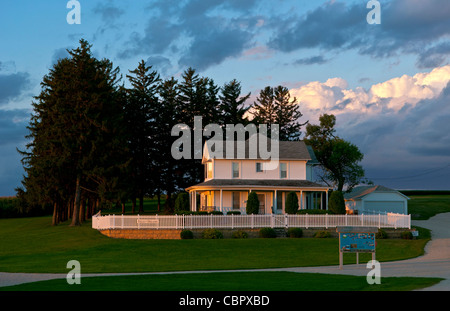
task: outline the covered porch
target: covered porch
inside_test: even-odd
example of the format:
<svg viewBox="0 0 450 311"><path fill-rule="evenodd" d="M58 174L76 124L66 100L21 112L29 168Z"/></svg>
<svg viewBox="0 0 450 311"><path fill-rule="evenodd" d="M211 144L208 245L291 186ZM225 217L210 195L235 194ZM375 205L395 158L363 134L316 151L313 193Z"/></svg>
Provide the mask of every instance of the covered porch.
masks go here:
<svg viewBox="0 0 450 311"><path fill-rule="evenodd" d="M257 193L260 204L259 214L284 214L287 194L292 191L296 193L299 201L299 209L328 209L328 194L329 188L319 184L307 181L277 180L272 181L266 180L211 180L185 189L189 192L191 211L219 211L225 214L229 212L239 212L246 215L246 205L249 193L253 191Z"/></svg>

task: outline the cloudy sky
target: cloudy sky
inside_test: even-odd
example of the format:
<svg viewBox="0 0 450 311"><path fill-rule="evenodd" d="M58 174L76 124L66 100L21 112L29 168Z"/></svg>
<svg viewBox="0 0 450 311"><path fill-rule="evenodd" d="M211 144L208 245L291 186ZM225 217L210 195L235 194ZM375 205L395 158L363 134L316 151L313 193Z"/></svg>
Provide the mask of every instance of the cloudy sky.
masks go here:
<svg viewBox="0 0 450 311"><path fill-rule="evenodd" d="M244 93L252 92L250 104L265 86L286 85L299 102L303 122L317 123L321 113L336 114L338 135L356 144L365 155L363 163L368 178L379 184L400 189L450 189L450 18L450 2L442 0L379 0L381 11L381 24L368 24L366 16L372 9L366 7L368 1L250 0L156 0L152 1L120 0L81 0L81 24L69 24L66 17L70 11L65 0L1 0L0 21L0 196L13 195L15 187L19 186L23 171L16 148L23 148L30 114L32 97L39 93L41 80L57 59L67 55L66 49L76 48L81 37L93 44L94 55L99 58L108 58L126 74L143 59L159 71L164 78L179 77L186 68L193 67L202 75L210 77L220 86L233 79L241 81Z"/></svg>

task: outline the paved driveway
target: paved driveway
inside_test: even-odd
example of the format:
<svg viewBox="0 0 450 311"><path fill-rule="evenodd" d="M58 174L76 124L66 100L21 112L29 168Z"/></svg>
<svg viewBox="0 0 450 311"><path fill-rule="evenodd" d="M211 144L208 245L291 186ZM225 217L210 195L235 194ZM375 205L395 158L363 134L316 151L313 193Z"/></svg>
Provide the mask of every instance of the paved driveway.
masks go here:
<svg viewBox="0 0 450 311"><path fill-rule="evenodd" d="M446 279L439 283L423 290L446 291L450 291L450 213L442 213L423 221L413 221L412 224L418 226L432 230L432 240L426 246L425 251L425 255L412 259L390 262L381 262L381 278L390 276L399 277L403 276L420 277L438 277ZM365 264L355 265L344 265L341 271L338 266L320 267L290 268L284 269L285 271L306 272L355 275L365 276L369 271Z"/></svg>
<svg viewBox="0 0 450 311"><path fill-rule="evenodd" d="M424 221L413 221L413 225L415 225L432 230L432 240L427 245L425 249L425 255L417 258L407 260L381 263L381 278L391 276L436 277L445 278L445 280L434 286L425 289L423 290L444 291L450 291L450 213L443 213ZM345 265L341 271L338 266L273 269L243 270L236 271L234 272L253 271L284 271L355 275L365 276L369 271L365 264L355 265ZM7 286L30 282L61 278L65 278L67 274L50 274L8 273L0 272L0 286ZM164 274L165 272L158 273L139 273L117 274L82 274L82 277L95 276L120 275L153 274ZM197 271L173 272L174 273L195 273L230 272L228 271L220 270L218 271Z"/></svg>

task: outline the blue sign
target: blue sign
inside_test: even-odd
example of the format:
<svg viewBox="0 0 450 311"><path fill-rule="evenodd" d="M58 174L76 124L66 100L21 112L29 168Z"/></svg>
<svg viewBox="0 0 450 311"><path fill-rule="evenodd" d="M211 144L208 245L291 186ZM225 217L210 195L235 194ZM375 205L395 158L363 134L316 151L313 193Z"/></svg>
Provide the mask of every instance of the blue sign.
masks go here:
<svg viewBox="0 0 450 311"><path fill-rule="evenodd" d="M375 252L375 233L351 233L341 232L339 238L340 236L340 250L344 252Z"/></svg>

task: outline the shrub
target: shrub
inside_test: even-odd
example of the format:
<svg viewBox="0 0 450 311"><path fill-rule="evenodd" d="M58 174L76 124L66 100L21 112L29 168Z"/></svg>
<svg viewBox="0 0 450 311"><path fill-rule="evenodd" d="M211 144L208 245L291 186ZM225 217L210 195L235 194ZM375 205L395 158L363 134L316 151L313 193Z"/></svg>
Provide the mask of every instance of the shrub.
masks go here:
<svg viewBox="0 0 450 311"><path fill-rule="evenodd" d="M298 238L302 237L303 232L301 228L289 228L287 233L288 237L293 238Z"/></svg>
<svg viewBox="0 0 450 311"><path fill-rule="evenodd" d="M259 210L259 201L258 197L256 193L252 191L249 195L248 198L247 202L246 209L247 214L258 214Z"/></svg>
<svg viewBox="0 0 450 311"><path fill-rule="evenodd" d="M205 239L222 239L223 237L223 235L219 230L212 228L208 229L205 229L202 233L202 238Z"/></svg>
<svg viewBox="0 0 450 311"><path fill-rule="evenodd" d="M319 231L315 233L314 237L317 238L330 238L331 236L330 232L322 230L323 231Z"/></svg>
<svg viewBox="0 0 450 311"><path fill-rule="evenodd" d="M296 193L292 191L287 194L285 205L285 210L287 214L296 214L299 208L298 199L297 194Z"/></svg>
<svg viewBox="0 0 450 311"><path fill-rule="evenodd" d="M215 215L223 215L223 212L219 211L211 211L210 214Z"/></svg>
<svg viewBox="0 0 450 311"><path fill-rule="evenodd" d="M303 209L298 211L297 210L297 214L328 214L329 212L328 210L312 209Z"/></svg>
<svg viewBox="0 0 450 311"><path fill-rule="evenodd" d="M259 236L263 238L276 238L276 233L274 229L269 227L265 228L261 228L259 232Z"/></svg>
<svg viewBox="0 0 450 311"><path fill-rule="evenodd" d="M378 229L378 231L375 236L376 239L387 239L388 237L386 231L382 229Z"/></svg>
<svg viewBox="0 0 450 311"><path fill-rule="evenodd" d="M195 213L196 212L188 211L176 211L175 214L178 215L191 215Z"/></svg>
<svg viewBox="0 0 450 311"><path fill-rule="evenodd" d="M189 198L189 194L185 192L183 192L178 194L175 200L174 209L175 212L184 211L189 211L190 209Z"/></svg>
<svg viewBox="0 0 450 311"><path fill-rule="evenodd" d="M181 239L193 239L193 232L190 230L182 230L180 234Z"/></svg>
<svg viewBox="0 0 450 311"><path fill-rule="evenodd" d="M227 215L241 215L241 212L239 211L229 211L228 210Z"/></svg>
<svg viewBox="0 0 450 311"><path fill-rule="evenodd" d="M192 213L194 215L208 215L208 212L206 211L197 211Z"/></svg>
<svg viewBox="0 0 450 311"><path fill-rule="evenodd" d="M345 206L345 202L343 194L341 191L333 191L330 196L328 207L331 212L335 214L344 214L346 213Z"/></svg>
<svg viewBox="0 0 450 311"><path fill-rule="evenodd" d="M403 231L401 234L401 238L404 239L412 239L413 237L412 233L409 231Z"/></svg>
<svg viewBox="0 0 450 311"><path fill-rule="evenodd" d="M237 239L242 238L248 238L248 233L244 231L240 230L236 231L235 230L232 234L232 237Z"/></svg>

